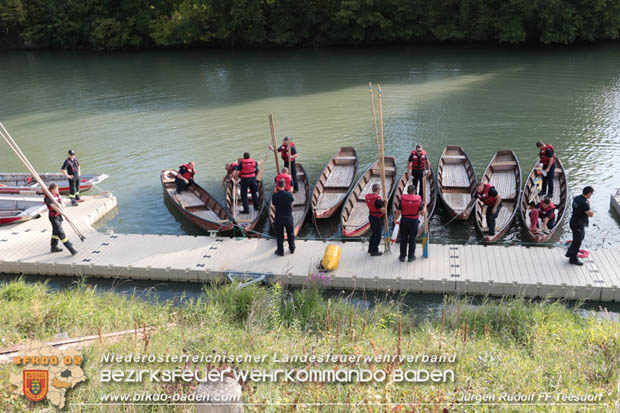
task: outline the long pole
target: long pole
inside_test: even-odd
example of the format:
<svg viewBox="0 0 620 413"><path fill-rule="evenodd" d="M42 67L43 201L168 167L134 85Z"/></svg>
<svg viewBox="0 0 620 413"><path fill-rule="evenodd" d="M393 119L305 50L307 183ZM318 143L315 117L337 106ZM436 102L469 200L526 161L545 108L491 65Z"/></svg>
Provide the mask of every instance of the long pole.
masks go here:
<svg viewBox="0 0 620 413"><path fill-rule="evenodd" d="M382 108L382 90L379 84L377 86L379 106L380 134L381 145L380 160L382 187L384 206L387 211L387 204L388 204L386 188L385 166L384 145L383 123ZM389 251L390 247L388 220L387 213L385 213L384 216L385 245L386 251Z"/></svg>
<svg viewBox="0 0 620 413"><path fill-rule="evenodd" d="M271 134L272 140L272 144L274 153L276 168L276 175L279 175L280 173L279 163L278 158L278 153L276 147L276 135L274 123L272 114L269 114L269 119Z"/></svg>
<svg viewBox="0 0 620 413"><path fill-rule="evenodd" d="M427 191L427 186L426 170L423 175L422 184L422 201L424 205L424 224L423 247L423 256L428 259L429 253L429 244L430 240L429 233L429 221L428 212L426 208L427 202L427 197L426 199Z"/></svg>
<svg viewBox="0 0 620 413"><path fill-rule="evenodd" d="M379 137L377 126L375 107L374 102L372 86L371 82L369 82L369 89L371 105L373 120L376 139L377 153L379 154L380 152Z"/></svg>

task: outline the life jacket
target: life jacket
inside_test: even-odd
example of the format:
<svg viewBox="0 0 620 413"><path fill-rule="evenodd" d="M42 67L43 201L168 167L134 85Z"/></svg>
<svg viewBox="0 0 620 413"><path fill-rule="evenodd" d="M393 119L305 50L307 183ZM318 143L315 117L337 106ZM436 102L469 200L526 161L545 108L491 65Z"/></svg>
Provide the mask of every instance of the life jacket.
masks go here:
<svg viewBox="0 0 620 413"><path fill-rule="evenodd" d="M179 167L179 172L181 176L188 180L193 178L196 173L195 169L192 169L189 164L184 164Z"/></svg>
<svg viewBox="0 0 620 413"><path fill-rule="evenodd" d="M288 162L289 158L289 145L288 143L286 144L282 144L280 147L280 149L281 157L284 162ZM291 141L290 143L291 151L295 144Z"/></svg>
<svg viewBox="0 0 620 413"><path fill-rule="evenodd" d="M401 206L402 216L406 218L417 219L419 218L419 212L421 208L421 196L413 194L404 194L401 198Z"/></svg>
<svg viewBox="0 0 620 413"><path fill-rule="evenodd" d="M426 164L428 161L426 154L426 151L423 150L421 155L418 155L417 151L415 150L411 152L412 161L411 166L411 170L414 171L420 171L425 169Z"/></svg>
<svg viewBox="0 0 620 413"><path fill-rule="evenodd" d="M243 178L252 178L256 176L256 161L252 158L245 159L244 157L244 159L240 159L239 161L241 165L240 177Z"/></svg>
<svg viewBox="0 0 620 413"><path fill-rule="evenodd" d="M284 190L289 191L290 191L291 187L291 183L292 179L291 175L285 173L281 173L276 176L275 180L276 186L277 187L278 182L283 179L285 182Z"/></svg>
<svg viewBox="0 0 620 413"><path fill-rule="evenodd" d="M548 166L552 158L550 158L546 155L546 151L549 149L553 150L552 151L554 155L555 154L554 147L550 144L546 144L540 149L540 153L539 154L541 163L546 167L547 166Z"/></svg>
<svg viewBox="0 0 620 413"><path fill-rule="evenodd" d="M226 169L228 174L232 173L239 164L238 162L232 162L234 163L230 163L228 167Z"/></svg>
<svg viewBox="0 0 620 413"><path fill-rule="evenodd" d="M479 198L483 203L484 204L488 206L492 206L495 204L497 197L495 196L492 197L488 195L490 190L493 186L489 184L484 184L484 188L482 192L478 192L478 196Z"/></svg>
<svg viewBox="0 0 620 413"><path fill-rule="evenodd" d="M53 203L49 203L49 204L45 202L49 212L49 217L55 217L61 215L52 207ZM61 196L60 194L52 194L54 198L59 205L62 205L62 201ZM48 198L49 197L45 196L44 200L47 200Z"/></svg>
<svg viewBox="0 0 620 413"><path fill-rule="evenodd" d="M555 216L555 212L556 206L555 206L552 201L548 206L545 206L544 202L542 201L538 204L538 208L540 212L540 213L546 216L549 211L554 211L550 217L548 218L553 219Z"/></svg>
<svg viewBox="0 0 620 413"><path fill-rule="evenodd" d="M365 195L365 199L367 206L368 206L370 215L377 217L383 217L384 213L380 210L376 208L375 203L376 200L381 199L379 195L372 193Z"/></svg>

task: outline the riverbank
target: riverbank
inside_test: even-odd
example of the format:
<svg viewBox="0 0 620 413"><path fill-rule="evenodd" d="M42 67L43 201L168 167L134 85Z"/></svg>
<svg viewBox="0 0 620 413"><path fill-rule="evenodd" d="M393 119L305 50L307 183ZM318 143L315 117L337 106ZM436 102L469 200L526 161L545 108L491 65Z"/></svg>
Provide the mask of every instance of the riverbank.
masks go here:
<svg viewBox="0 0 620 413"><path fill-rule="evenodd" d="M235 285L206 287L201 297L174 306L169 303L148 303L136 296L120 296L112 292L103 293L83 281L61 292L50 292L44 284L31 285L19 280L0 285L2 347L17 346L32 336L45 342L62 333L70 337L101 334L147 326L156 328L145 338L139 335L129 335L113 343L104 341L82 349L85 359L83 368L89 380L69 392L68 405L78 407L80 403L98 403L102 395L140 391L192 393L193 387L149 383L127 384L100 383L101 356L106 353L125 354L232 354L268 355L266 362L260 364L234 363L212 363L213 367L277 369L301 367L334 368L335 364L281 362L286 355L323 354L372 355L456 355L455 363L354 363L350 367L392 371L402 368L441 368L454 370L455 381L443 384L397 383L389 381L354 385L270 383L243 383L243 397L249 411L275 411L278 405L289 405L290 410L304 409L304 403L358 403L359 407L380 403L392 403L404 407L434 402L449 409L461 404L451 400L455 394L482 395L551 393L604 395L598 409L608 412L617 396L618 366L620 362L620 324L607 318L582 317L572 308L560 302L529 302L522 299L507 299L471 307L466 300L446 299L440 317L422 321L403 307L397 297L385 298L370 309L359 309L344 297L324 300L317 286L289 293L277 285L272 288L253 286L238 290ZM31 407L24 398L12 395L8 375L15 367L4 363L0 368L0 411L28 411ZM114 407L119 411L171 411L169 406L144 407L127 405ZM105 368L152 368L149 363L125 363ZM171 363L161 363L156 368L184 367ZM340 406L333 411L350 411L350 406ZM190 368L204 368L204 365L190 363ZM175 411L187 411L187 406L177 406Z"/></svg>

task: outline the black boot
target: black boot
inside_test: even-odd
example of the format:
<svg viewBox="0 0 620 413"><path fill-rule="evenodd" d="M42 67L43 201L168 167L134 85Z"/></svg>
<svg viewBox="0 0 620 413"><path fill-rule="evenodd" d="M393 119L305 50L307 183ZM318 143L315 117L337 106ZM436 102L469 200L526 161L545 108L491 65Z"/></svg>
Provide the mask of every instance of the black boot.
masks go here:
<svg viewBox="0 0 620 413"><path fill-rule="evenodd" d="M55 245L54 245L52 246L51 247L51 252L53 253L62 252L62 249Z"/></svg>
<svg viewBox="0 0 620 413"><path fill-rule="evenodd" d="M66 242L68 243L65 243L65 247L70 251L71 255L75 255L79 252L77 250L73 248L72 244L70 242Z"/></svg>

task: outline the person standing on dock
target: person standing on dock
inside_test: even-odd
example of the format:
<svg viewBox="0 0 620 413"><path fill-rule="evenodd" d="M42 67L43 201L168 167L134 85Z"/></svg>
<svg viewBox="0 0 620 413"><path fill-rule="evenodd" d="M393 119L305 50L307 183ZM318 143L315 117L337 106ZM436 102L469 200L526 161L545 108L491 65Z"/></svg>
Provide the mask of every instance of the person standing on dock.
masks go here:
<svg viewBox="0 0 620 413"><path fill-rule="evenodd" d="M71 243L66 236L62 227L62 223L63 219L60 210L47 195L44 198L44 202L49 211L48 216L52 226L51 247L51 253L62 252L62 249L58 247L58 241L62 242L65 247L69 250L72 255L76 255L78 251L74 249ZM58 186L57 184L51 183L48 188L55 201L60 205L63 205Z"/></svg>
<svg viewBox="0 0 620 413"><path fill-rule="evenodd" d="M554 185L553 179L555 172L555 156L554 147L539 140L536 144L539 150L540 163L542 164L542 189L539 196L546 196L553 199Z"/></svg>
<svg viewBox="0 0 620 413"><path fill-rule="evenodd" d="M289 157L290 159L290 174L292 178L293 186L293 190L295 194L299 190L298 186L296 166L296 159L298 155L295 145L287 135L283 140L282 144L278 147L277 151L280 152L285 167L289 165ZM271 145L268 147L273 151L273 146ZM288 152L290 147L290 153Z"/></svg>
<svg viewBox="0 0 620 413"><path fill-rule="evenodd" d="M415 254L417 231L418 233L419 215L425 215L424 204L420 195L415 194L415 186L410 184L407 188L407 194L403 194L401 198L400 205L395 205L396 210L401 211L400 228L400 252L399 261L404 262L408 258L408 262L414 261L416 258ZM398 218L395 215L395 220Z"/></svg>
<svg viewBox="0 0 620 413"><path fill-rule="evenodd" d="M276 191L278 191L278 185L277 185L280 180L284 180L285 184L284 189L285 190L290 192L291 190L292 177L291 176L288 172L289 172L288 168L284 167L276 177L275 179L276 187Z"/></svg>
<svg viewBox="0 0 620 413"><path fill-rule="evenodd" d="M366 195L365 200L369 210L369 218L371 233L368 252L373 256L378 256L382 255L378 248L381 241L383 230L383 225L382 220L386 212L384 201L380 197L381 186L376 182L372 187L372 193Z"/></svg>
<svg viewBox="0 0 620 413"><path fill-rule="evenodd" d="M491 237L495 235L495 221L502 207L502 198L494 186L483 183L479 183L476 192L475 197L479 199L486 207L486 219L488 230L488 236Z"/></svg>
<svg viewBox="0 0 620 413"><path fill-rule="evenodd" d="M430 172L430 167L426 152L421 145L418 144L415 150L411 152L408 161L408 170L412 179L412 184L414 187L416 194L422 194L422 187L423 177L425 173L428 175ZM418 190L418 186L420 187Z"/></svg>
<svg viewBox="0 0 620 413"><path fill-rule="evenodd" d="M61 167L61 171L68 180L70 193L69 197L73 206L77 206L81 200L79 192L80 188L80 165L77 159L73 150L69 149L68 152L68 156L65 160Z"/></svg>
<svg viewBox="0 0 620 413"><path fill-rule="evenodd" d="M586 186L583 190L581 195L579 195L572 200L572 215L570 221L570 226L572 233L572 241L566 254L569 259L569 263L575 265L583 266L583 262L579 260L578 256L582 242L585 237L585 227L589 225L589 218L595 215L590 206L589 201L594 191L594 189L590 186Z"/></svg>
<svg viewBox="0 0 620 413"><path fill-rule="evenodd" d="M294 201L293 195L284 188L286 184L284 179L282 179L277 182L277 190L272 196L272 201L275 208L275 216L274 223L277 240L277 248L275 252L276 255L283 256L284 252L283 246L284 242L284 231L286 230L288 244L290 253L293 254L295 250L295 245L294 224L292 212L292 208Z"/></svg>
<svg viewBox="0 0 620 413"><path fill-rule="evenodd" d="M191 162L181 165L175 179L176 189L177 194L187 190L191 185L195 183L193 179L196 173L195 164L192 160Z"/></svg>
<svg viewBox="0 0 620 413"><path fill-rule="evenodd" d="M542 228L543 232L547 232L555 226L556 217L555 213L556 207L554 203L548 197L541 201L538 205L539 214L542 219L543 223Z"/></svg>
<svg viewBox="0 0 620 413"><path fill-rule="evenodd" d="M245 152L242 159L239 159L238 164L235 169L239 171L240 181L240 189L243 208L242 214L249 214L249 206L247 198L248 194L248 188L250 189L254 210L259 210L258 191L258 186L256 178L256 175L258 171L258 164L254 159L250 157L250 153Z"/></svg>

